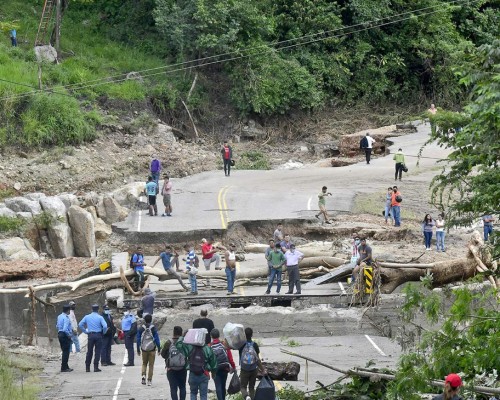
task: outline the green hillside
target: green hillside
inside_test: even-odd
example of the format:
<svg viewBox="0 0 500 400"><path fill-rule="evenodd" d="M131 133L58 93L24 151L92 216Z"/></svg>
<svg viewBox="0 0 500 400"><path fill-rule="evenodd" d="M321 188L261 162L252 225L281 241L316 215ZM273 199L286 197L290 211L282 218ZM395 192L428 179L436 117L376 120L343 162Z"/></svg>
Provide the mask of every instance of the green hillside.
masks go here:
<svg viewBox="0 0 500 400"><path fill-rule="evenodd" d="M500 23L498 3L493 1L437 0L390 1L354 0L143 0L71 1L63 19L60 65L43 65L42 81L45 92L27 95L38 87L37 65L33 51L33 44L44 0L11 0L0 5L0 16L4 33L0 46L0 79L16 82L21 85L0 81L0 145L17 144L32 146L80 142L94 137L98 125L103 121L102 104L111 100L120 107L136 103L147 104L157 112L173 113L184 108L183 100L201 123L217 119L217 106L229 108L238 115L265 118L350 104L421 105L433 102L445 107L459 107L465 95L453 71L464 62L464 55L499 36ZM19 48L10 47L7 30L12 23L17 25ZM125 73L142 70L140 80L124 80ZM168 65L167 74L162 69L150 70ZM196 85L190 90L196 75Z"/></svg>

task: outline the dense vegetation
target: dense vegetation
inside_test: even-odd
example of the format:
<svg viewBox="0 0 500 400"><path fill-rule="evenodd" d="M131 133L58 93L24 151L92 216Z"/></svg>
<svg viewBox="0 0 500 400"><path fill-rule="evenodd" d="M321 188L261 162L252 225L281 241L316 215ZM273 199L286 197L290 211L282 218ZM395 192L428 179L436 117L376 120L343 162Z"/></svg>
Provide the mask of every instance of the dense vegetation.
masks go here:
<svg viewBox="0 0 500 400"><path fill-rule="evenodd" d="M29 145L68 143L91 139L101 116L95 110L99 98L119 99L131 102L149 99L159 112L181 109L183 100L198 117L210 118L214 105L221 103L236 110L241 115L269 116L355 103L378 104L424 104L431 100L445 107L461 106L465 91L454 74L454 68L461 66L466 55L499 36L500 22L498 2L486 0L417 0L413 1L327 0L116 0L104 1L81 0L70 4L63 21L62 64L44 66L43 86L74 85L56 90L75 97L78 103L67 96L50 94L11 98L16 94L28 92L34 89L0 82L0 144L16 142ZM21 47L13 50L6 42L0 45L1 78L37 87L37 68L31 48L43 0L14 0L1 5L0 13L2 20L17 21ZM147 70L142 73L146 80L123 80L125 72ZM188 97L195 73L200 74L196 86ZM112 75L118 83L94 80ZM49 118L54 109L61 109L60 118Z"/></svg>

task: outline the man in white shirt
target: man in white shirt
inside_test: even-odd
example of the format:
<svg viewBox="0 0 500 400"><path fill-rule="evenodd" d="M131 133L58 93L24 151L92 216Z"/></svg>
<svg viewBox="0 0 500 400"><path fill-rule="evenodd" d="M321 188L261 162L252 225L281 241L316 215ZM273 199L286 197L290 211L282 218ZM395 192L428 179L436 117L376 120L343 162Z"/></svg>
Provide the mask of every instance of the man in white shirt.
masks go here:
<svg viewBox="0 0 500 400"><path fill-rule="evenodd" d="M71 323L72 331L71 339L73 343L75 346L75 351L76 353L80 353L80 347L78 331L78 323L75 314L76 304L73 300L69 302L70 309L69 318Z"/></svg>
<svg viewBox="0 0 500 400"><path fill-rule="evenodd" d="M295 250L295 245L291 244L289 250L285 252L286 265L286 269L288 273L289 277L289 291L285 294L292 294L295 286L297 290L295 294L301 294L301 286L299 269L299 265L300 261L304 258L304 254L297 250Z"/></svg>
<svg viewBox="0 0 500 400"><path fill-rule="evenodd" d="M366 138L364 150L365 150L365 155L367 164L370 164L371 155L373 146L373 143L375 143L375 140L371 137L369 133L366 133Z"/></svg>

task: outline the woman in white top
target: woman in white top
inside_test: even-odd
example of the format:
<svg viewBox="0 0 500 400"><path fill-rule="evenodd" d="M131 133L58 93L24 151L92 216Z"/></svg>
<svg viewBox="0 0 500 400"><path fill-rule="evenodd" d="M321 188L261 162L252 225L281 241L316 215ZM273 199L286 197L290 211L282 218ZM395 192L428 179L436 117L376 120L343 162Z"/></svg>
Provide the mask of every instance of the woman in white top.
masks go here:
<svg viewBox="0 0 500 400"><path fill-rule="evenodd" d="M227 279L227 295L234 294L234 286L236 275L236 253L235 255L236 245L233 243L231 243L228 250L225 253L226 268L225 271Z"/></svg>
<svg viewBox="0 0 500 400"><path fill-rule="evenodd" d="M436 230L436 241L437 251L440 251L445 252L445 233L444 228L445 224L444 215L443 213L438 215L438 217L435 222Z"/></svg>

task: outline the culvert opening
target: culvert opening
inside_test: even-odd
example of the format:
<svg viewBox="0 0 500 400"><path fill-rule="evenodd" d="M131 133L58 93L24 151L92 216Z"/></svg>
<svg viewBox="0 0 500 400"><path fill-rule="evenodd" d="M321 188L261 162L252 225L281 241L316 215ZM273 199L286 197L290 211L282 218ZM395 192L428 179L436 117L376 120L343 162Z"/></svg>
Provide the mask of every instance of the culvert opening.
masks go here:
<svg viewBox="0 0 500 400"><path fill-rule="evenodd" d="M246 302L231 302L229 309L230 308L246 308L252 305L252 302L250 301Z"/></svg>
<svg viewBox="0 0 500 400"><path fill-rule="evenodd" d="M290 299L280 299L276 298L278 299L272 299L271 302L271 307L276 307L280 306L285 307L291 307L292 300Z"/></svg>

